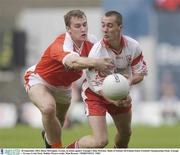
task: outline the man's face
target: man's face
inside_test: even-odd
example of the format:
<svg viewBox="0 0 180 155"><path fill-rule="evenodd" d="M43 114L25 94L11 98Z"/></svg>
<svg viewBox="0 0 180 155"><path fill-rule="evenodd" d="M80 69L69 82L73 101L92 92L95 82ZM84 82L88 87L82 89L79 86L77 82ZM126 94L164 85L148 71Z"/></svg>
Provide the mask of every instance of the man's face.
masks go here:
<svg viewBox="0 0 180 155"><path fill-rule="evenodd" d="M87 32L88 30L87 21L86 17L80 18L76 17L72 17L70 21L70 25L71 26L67 27L67 30L70 34L74 42L79 43L80 43L86 40L87 38Z"/></svg>
<svg viewBox="0 0 180 155"><path fill-rule="evenodd" d="M102 19L101 24L101 28L103 33L103 37L106 41L111 42L115 40L118 40L119 42L120 34L122 26L117 24L116 19L116 17L115 16L111 16L107 17L105 15Z"/></svg>

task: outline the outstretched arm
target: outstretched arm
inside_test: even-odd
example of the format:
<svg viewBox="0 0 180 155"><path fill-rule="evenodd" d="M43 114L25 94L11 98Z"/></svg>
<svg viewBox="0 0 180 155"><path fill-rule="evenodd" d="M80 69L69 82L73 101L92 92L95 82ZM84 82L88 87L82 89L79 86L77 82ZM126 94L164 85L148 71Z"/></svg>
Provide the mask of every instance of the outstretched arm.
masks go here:
<svg viewBox="0 0 180 155"><path fill-rule="evenodd" d="M64 63L67 67L78 70L89 68L93 68L99 70L105 70L109 68L112 68L113 66L113 65L110 58L93 58L81 57L77 55L69 55L66 59Z"/></svg>

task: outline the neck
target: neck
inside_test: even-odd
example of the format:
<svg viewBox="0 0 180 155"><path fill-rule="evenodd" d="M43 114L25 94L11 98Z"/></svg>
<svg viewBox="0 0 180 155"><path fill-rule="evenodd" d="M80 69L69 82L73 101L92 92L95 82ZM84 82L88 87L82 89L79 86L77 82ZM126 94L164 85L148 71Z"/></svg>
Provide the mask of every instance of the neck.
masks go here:
<svg viewBox="0 0 180 155"><path fill-rule="evenodd" d="M121 48L120 41L118 40L119 41L115 41L109 42L109 43L113 49L118 50L122 49Z"/></svg>
<svg viewBox="0 0 180 155"><path fill-rule="evenodd" d="M73 41L73 43L74 43L76 47L81 48L81 47L83 43L82 41Z"/></svg>
<svg viewBox="0 0 180 155"><path fill-rule="evenodd" d="M114 37L115 38L108 43L112 46L110 47L114 48L116 50L120 50L122 48L121 45L121 38L122 38L120 34L118 34Z"/></svg>
<svg viewBox="0 0 180 155"><path fill-rule="evenodd" d="M85 42L77 42L73 41L74 46L74 50L79 53L81 53L82 47L83 49L83 43Z"/></svg>
<svg viewBox="0 0 180 155"><path fill-rule="evenodd" d="M115 39L113 40L108 42L109 46L112 50L114 53L119 54L123 51L122 50L123 46L121 38L117 38L119 39Z"/></svg>

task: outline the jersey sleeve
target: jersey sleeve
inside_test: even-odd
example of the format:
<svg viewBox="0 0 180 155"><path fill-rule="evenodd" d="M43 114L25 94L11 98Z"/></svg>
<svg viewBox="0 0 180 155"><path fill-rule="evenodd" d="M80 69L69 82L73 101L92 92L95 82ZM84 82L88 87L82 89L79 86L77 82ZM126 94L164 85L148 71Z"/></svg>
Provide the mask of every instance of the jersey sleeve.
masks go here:
<svg viewBox="0 0 180 155"><path fill-rule="evenodd" d="M52 58L58 61L62 61L64 57L70 53L71 52L65 52L63 49L63 45L59 44L60 43L57 43L53 44L50 48L50 54Z"/></svg>
<svg viewBox="0 0 180 155"><path fill-rule="evenodd" d="M72 49L68 48L70 49L64 50L63 43L55 42L57 43L55 43L50 47L50 51L51 57L57 61L62 62L64 64L66 60L68 57L68 56L73 55L80 55L77 53L72 51Z"/></svg>
<svg viewBox="0 0 180 155"><path fill-rule="evenodd" d="M143 56L142 50L139 44L137 44L137 48L136 46L132 62L131 65L133 75L134 74L138 73L139 74L146 75L147 73L147 66Z"/></svg>

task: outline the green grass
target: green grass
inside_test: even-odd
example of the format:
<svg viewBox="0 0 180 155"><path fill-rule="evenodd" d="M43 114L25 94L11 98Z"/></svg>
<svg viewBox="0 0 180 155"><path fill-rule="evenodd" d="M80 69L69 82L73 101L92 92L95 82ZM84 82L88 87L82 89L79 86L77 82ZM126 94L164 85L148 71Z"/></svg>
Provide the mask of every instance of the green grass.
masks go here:
<svg viewBox="0 0 180 155"><path fill-rule="evenodd" d="M176 125L174 126L164 126L158 127L138 126L134 126L133 128L133 132L129 145L130 148L180 148L180 125ZM32 128L28 126L24 125L17 125L16 127L12 128L0 128L0 148L43 148L44 146L43 140L41 138L40 129ZM86 125L76 125L71 129L64 129L63 132L63 142L65 146L70 143L82 136L90 133L90 128ZM113 125L112 125L108 127L109 137L109 141L108 148L112 148L113 146L113 142L114 136L116 131Z"/></svg>

